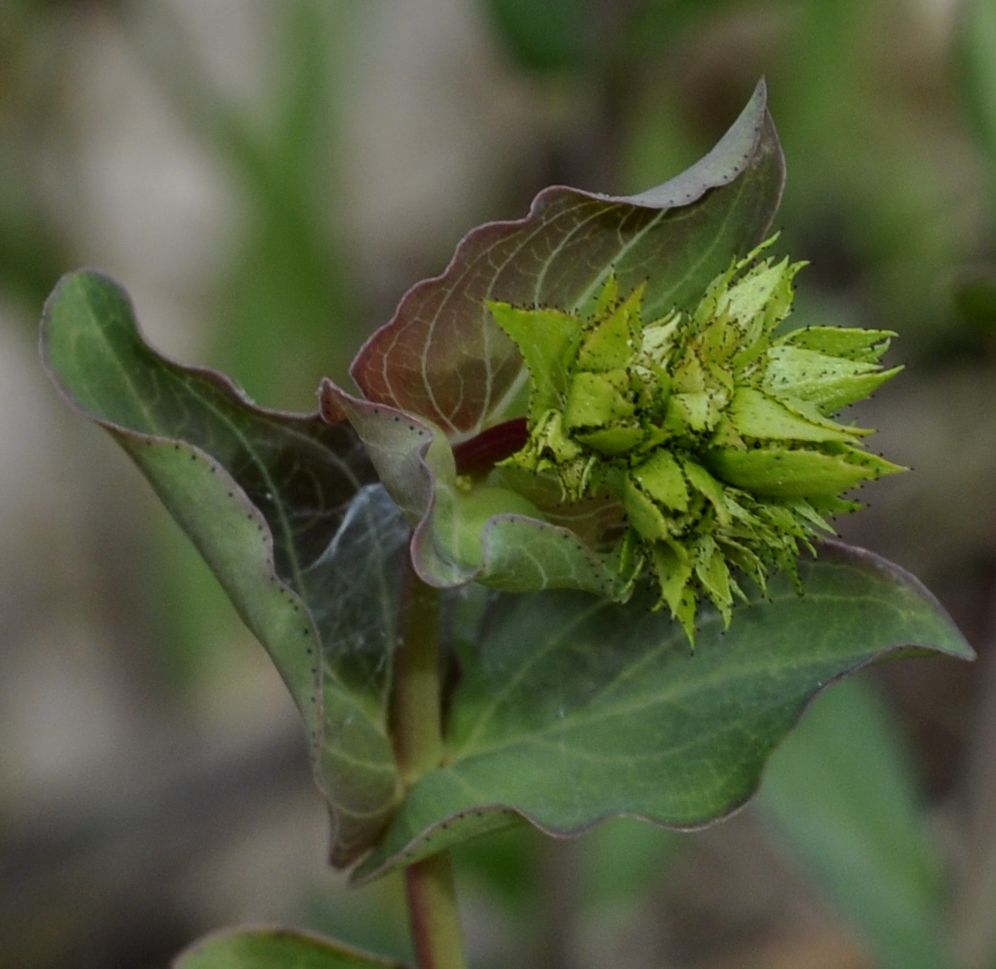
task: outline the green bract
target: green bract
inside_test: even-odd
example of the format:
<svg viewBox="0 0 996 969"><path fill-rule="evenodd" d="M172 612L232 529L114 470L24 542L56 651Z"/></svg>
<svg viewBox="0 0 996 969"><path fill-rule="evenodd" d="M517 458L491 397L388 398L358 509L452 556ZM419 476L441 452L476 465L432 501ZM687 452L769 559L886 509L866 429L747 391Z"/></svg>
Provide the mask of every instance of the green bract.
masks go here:
<svg viewBox="0 0 996 969"><path fill-rule="evenodd" d="M904 469L862 449L862 439L872 431L838 422L832 416L843 407L867 396L902 368L883 369L879 362L893 332L813 326L776 335L791 309L794 277L805 264L760 257L772 238L714 279L691 312L675 308L650 322L643 321L644 287L622 294L615 275L606 278L590 316L492 301L487 304L496 322L520 349L531 378L526 445L499 465L521 489L534 491L554 481L565 503L606 496L621 503L628 525L618 550L620 568L630 581L649 571L659 586L661 599L692 640L699 599L710 598L729 625L734 598L745 598L734 575L740 571L763 587L770 568L794 570L799 548L820 532L832 532L827 516L859 507L839 495L865 481Z"/></svg>

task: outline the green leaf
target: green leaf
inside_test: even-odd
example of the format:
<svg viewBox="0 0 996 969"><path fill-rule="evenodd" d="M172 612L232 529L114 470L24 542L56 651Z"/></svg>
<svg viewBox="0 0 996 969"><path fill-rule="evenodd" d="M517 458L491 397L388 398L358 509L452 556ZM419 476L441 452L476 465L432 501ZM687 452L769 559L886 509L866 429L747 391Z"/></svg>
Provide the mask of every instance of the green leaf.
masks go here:
<svg viewBox="0 0 996 969"><path fill-rule="evenodd" d="M512 306L506 303L491 301L487 305L496 322L516 345L530 374L530 399L528 408L529 414L537 414L556 406L559 395L564 394L569 386L570 376L565 365L568 348L578 335L577 318L563 311L554 309L532 310Z"/></svg>
<svg viewBox="0 0 996 969"><path fill-rule="evenodd" d="M278 928L232 930L211 935L181 953L173 963L173 969L405 969L401 963L383 960L315 935Z"/></svg>
<svg viewBox="0 0 996 969"><path fill-rule="evenodd" d="M767 758L792 727L811 698L833 680L905 647L918 647L962 658L974 655L941 607L915 579L869 553L832 543L800 569L806 593L800 597L783 575L770 584L771 601L754 599L736 610L727 636L716 613L703 615L694 652L690 652L679 625L645 609L645 603L614 606L577 592L496 598L481 634L468 633L463 677L452 699L445 765L418 780L393 819L383 842L355 873L361 881L480 833L524 819L553 835L572 836L609 817L632 814L674 828L698 827L729 814L752 796Z"/></svg>
<svg viewBox="0 0 996 969"><path fill-rule="evenodd" d="M918 805L918 797L907 754L887 710L870 689L857 682L845 684L819 698L772 760L758 799L764 814L831 895L836 906L857 925L876 953L876 965L893 969L944 969L953 963L945 948L943 913L945 903L939 855Z"/></svg>
<svg viewBox="0 0 996 969"><path fill-rule="evenodd" d="M824 415L830 415L848 405L869 397L885 382L898 374L900 367L880 371L873 363L831 356L802 346L782 345L773 347L767 352L767 365L762 384L763 390L772 395L784 394L810 402Z"/></svg>
<svg viewBox="0 0 996 969"><path fill-rule="evenodd" d="M873 364L878 362L888 348L891 338L896 335L894 331L830 326L807 326L789 332L777 342L782 345L801 348L835 357L845 358L856 362Z"/></svg>
<svg viewBox="0 0 996 969"><path fill-rule="evenodd" d="M141 340L127 295L110 279L87 270L64 277L47 303L41 332L44 363L73 406L105 428L133 459L215 572L246 624L267 648L302 714L310 736L316 779L329 803L333 832L333 860L341 865L353 860L373 843L393 809L398 781L386 728L387 657L395 644L396 595L408 534L394 505L375 482L374 472L352 429L347 424L330 425L315 415L284 414L256 407L218 373L183 367L160 357Z"/></svg>
<svg viewBox="0 0 996 969"><path fill-rule="evenodd" d="M830 419L817 414L805 415L782 402L752 387L745 386L736 388L727 412L735 430L745 437L762 440L785 440L823 442L835 442L853 444L858 442L856 435L869 432L854 428L847 428Z"/></svg>
<svg viewBox="0 0 996 969"><path fill-rule="evenodd" d="M444 435L425 422L395 409L348 395L329 381L323 381L321 392L322 409L332 421L344 412L364 443L383 483L415 529L411 547L414 568L426 583L439 587L456 587L479 579L494 587L513 592L569 587L613 598L622 581L611 559L593 550L568 527L548 523L541 512L527 499L509 489L481 484L465 491L459 484L454 453Z"/></svg>
<svg viewBox="0 0 996 969"><path fill-rule="evenodd" d="M588 312L611 273L617 277L620 292L629 292L646 281L644 312L650 320L677 306L692 308L711 279L727 268L732 255L751 251L765 236L779 202L784 179L783 157L768 111L763 81L734 125L704 158L671 180L638 195L614 197L555 185L538 194L524 220L484 224L464 236L444 274L417 284L403 298L392 320L371 337L353 363L352 375L368 400L430 420L454 440L470 437L496 423L524 413L528 374L517 348L492 317L487 301L501 301L519 307L547 306L570 312Z"/></svg>
<svg viewBox="0 0 996 969"><path fill-rule="evenodd" d="M835 454L812 450L762 447L747 451L717 449L708 453L708 468L722 480L758 494L782 498L802 498L822 495L831 496L884 475L901 471L901 467L872 454L845 447Z"/></svg>

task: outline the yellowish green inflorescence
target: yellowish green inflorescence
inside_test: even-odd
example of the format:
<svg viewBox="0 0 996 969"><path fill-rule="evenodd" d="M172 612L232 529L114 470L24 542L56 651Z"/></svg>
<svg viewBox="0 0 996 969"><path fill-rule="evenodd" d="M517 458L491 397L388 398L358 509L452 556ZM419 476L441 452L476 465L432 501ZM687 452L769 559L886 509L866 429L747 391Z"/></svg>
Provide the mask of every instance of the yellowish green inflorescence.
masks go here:
<svg viewBox="0 0 996 969"><path fill-rule="evenodd" d="M649 572L660 589L659 607L666 605L692 641L699 600L711 599L728 626L734 599L744 597L736 576L745 573L763 589L769 569L794 571L800 545L810 548L813 536L832 531L827 516L859 507L840 495L865 481L904 469L862 449L862 439L872 431L838 422L833 414L870 394L902 368L885 369L878 363L894 334L888 331L814 326L780 332L793 302L793 279L804 264L759 258L771 239L711 282L694 311L673 310L649 322L642 319L644 287L622 294L615 276L608 276L587 318L555 309L518 307L496 301L487 304L495 320L521 351L531 379L527 443L502 464L511 473L556 481L563 502L608 496L621 503L627 526L617 550L620 568L630 579Z"/></svg>

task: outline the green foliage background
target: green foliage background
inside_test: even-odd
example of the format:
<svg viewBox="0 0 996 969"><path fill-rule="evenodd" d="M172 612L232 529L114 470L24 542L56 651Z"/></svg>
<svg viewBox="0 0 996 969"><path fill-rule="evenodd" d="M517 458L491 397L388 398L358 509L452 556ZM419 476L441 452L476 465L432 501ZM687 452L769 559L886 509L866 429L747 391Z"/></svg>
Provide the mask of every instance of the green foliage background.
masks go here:
<svg viewBox="0 0 996 969"><path fill-rule="evenodd" d="M439 271L462 232L483 219L520 216L538 188L557 181L605 191L638 191L687 166L723 132L762 73L788 161L789 183L780 216L785 251L812 262L799 279L799 317L895 330L906 373L860 413L885 453L916 471L866 492L873 508L841 526L846 537L906 565L937 592L981 654L975 669L938 661L897 665L821 698L773 764L758 804L724 826L683 837L620 821L568 845L516 832L465 846L458 857L476 966L615 966L841 965L989 969L996 965L996 773L986 752L995 740L996 518L988 487L996 471L992 389L996 382L996 13L988 0L942 5L920 0L641 2L486 0L211 4L137 0L81 4L10 0L0 27L0 348L5 381L2 606L7 683L0 698L0 923L21 926L0 940L0 965L154 968L203 930L245 919L294 922L405 955L397 885L390 881L348 894L323 866L324 830L289 700L201 563L112 446L59 410L31 357L38 308L61 271L95 262L129 284L154 344L177 357L226 369L262 404L308 410L321 375L341 379L355 349L413 281ZM399 937L383 937L393 909Z"/></svg>

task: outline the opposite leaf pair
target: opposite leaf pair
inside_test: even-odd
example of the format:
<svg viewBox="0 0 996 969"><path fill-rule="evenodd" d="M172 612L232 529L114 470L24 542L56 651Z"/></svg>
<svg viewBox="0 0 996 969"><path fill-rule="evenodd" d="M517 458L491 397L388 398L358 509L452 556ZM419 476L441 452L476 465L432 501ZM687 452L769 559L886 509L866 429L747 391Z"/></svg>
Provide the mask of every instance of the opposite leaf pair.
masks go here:
<svg viewBox="0 0 996 969"><path fill-rule="evenodd" d="M566 188L546 189L523 220L482 226L466 236L443 275L416 285L356 358L353 373L363 397L324 384L321 418L260 409L221 375L167 361L141 341L126 294L106 277L85 271L65 278L47 303L42 339L45 363L73 405L106 428L134 459L206 558L250 628L267 647L308 725L317 782L329 802L334 862L368 878L500 825L523 818L554 834L574 834L608 816L631 813L674 826L700 825L731 811L753 792L766 758L818 688L888 651L913 643L968 657L966 644L924 589L886 562L838 546L800 567L804 599L781 577L770 578L768 603L752 588L724 643L715 612L702 610L692 656L680 625L650 608L662 594L690 635L696 600L704 595L729 616L736 567L763 584L768 567L790 564L846 487L894 468L859 449L862 432L829 416L891 375L877 365L888 333L808 328L779 336L795 266L758 260L731 265L734 255L754 252L768 232L784 181L780 149L760 86L743 114L711 153L682 175L637 197L608 197ZM397 771L389 711L404 577L409 562L423 582L442 590L451 615L449 653L463 663L447 706L445 761L413 782ZM640 568L656 577L657 594L632 589Z"/></svg>

